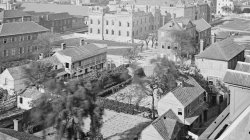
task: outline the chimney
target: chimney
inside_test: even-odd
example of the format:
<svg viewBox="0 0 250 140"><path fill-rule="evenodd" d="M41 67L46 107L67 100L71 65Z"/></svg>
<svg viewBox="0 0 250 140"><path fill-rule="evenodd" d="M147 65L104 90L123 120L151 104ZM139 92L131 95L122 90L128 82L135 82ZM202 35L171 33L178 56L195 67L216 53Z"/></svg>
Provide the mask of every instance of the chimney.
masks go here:
<svg viewBox="0 0 250 140"><path fill-rule="evenodd" d="M86 45L85 44L85 40L84 39L80 39L80 46Z"/></svg>
<svg viewBox="0 0 250 140"><path fill-rule="evenodd" d="M202 38L200 41L200 51L201 53L204 49L204 40Z"/></svg>
<svg viewBox="0 0 250 140"><path fill-rule="evenodd" d="M179 87L183 87L183 81L181 80L177 80L177 86Z"/></svg>
<svg viewBox="0 0 250 140"><path fill-rule="evenodd" d="M64 50L66 49L66 43L61 43L61 49Z"/></svg>
<svg viewBox="0 0 250 140"><path fill-rule="evenodd" d="M211 36L212 40L211 38L211 44L215 43L216 41L216 34L215 34Z"/></svg>
<svg viewBox="0 0 250 140"><path fill-rule="evenodd" d="M15 119L13 120L14 124L14 130L17 131L21 131L21 122L20 124L21 121L17 119Z"/></svg>
<svg viewBox="0 0 250 140"><path fill-rule="evenodd" d="M39 60L43 59L44 58L44 54L42 53L40 53L39 56Z"/></svg>

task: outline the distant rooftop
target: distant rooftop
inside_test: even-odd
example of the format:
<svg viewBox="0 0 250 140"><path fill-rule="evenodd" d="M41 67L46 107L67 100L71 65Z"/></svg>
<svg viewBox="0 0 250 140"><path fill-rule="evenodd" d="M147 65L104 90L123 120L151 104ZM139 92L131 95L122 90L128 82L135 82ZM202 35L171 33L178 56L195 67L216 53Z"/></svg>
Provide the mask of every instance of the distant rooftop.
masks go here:
<svg viewBox="0 0 250 140"><path fill-rule="evenodd" d="M66 12L70 14L70 15L77 16L88 16L88 7L86 6L69 5L54 4L50 4L34 3L23 3L21 7L22 9L23 7L23 11L27 11L44 12L59 13Z"/></svg>
<svg viewBox="0 0 250 140"><path fill-rule="evenodd" d="M228 84L232 84L233 85L246 87L250 88L250 73L246 72L239 71L233 70L228 69L224 77L223 81Z"/></svg>
<svg viewBox="0 0 250 140"><path fill-rule="evenodd" d="M228 61L230 60L245 50L245 47L241 46L234 42L232 38L229 38L212 44L208 47L202 52L199 54L195 56L199 58L211 59L215 60Z"/></svg>
<svg viewBox="0 0 250 140"><path fill-rule="evenodd" d="M196 30L199 32L201 32L210 28L211 28L211 25L208 23L202 18L197 20L192 21L192 23L196 25Z"/></svg>
<svg viewBox="0 0 250 140"><path fill-rule="evenodd" d="M0 18L11 18L20 17L31 16L31 15L27 13L20 10L5 10L1 12L0 13Z"/></svg>
<svg viewBox="0 0 250 140"><path fill-rule="evenodd" d="M239 71L246 72L250 73L250 63L238 61L236 66L235 70Z"/></svg>
<svg viewBox="0 0 250 140"><path fill-rule="evenodd" d="M182 28L176 21L172 20L170 21L160 28L159 29L159 30L164 31L169 31L172 30L170 31L175 30L182 30Z"/></svg>
<svg viewBox="0 0 250 140"><path fill-rule="evenodd" d="M48 20L59 20L72 18L74 17L70 15L66 12L62 13L55 13L51 14L53 13L49 14L48 15Z"/></svg>
<svg viewBox="0 0 250 140"><path fill-rule="evenodd" d="M22 34L34 33L45 32L49 31L48 29L32 21L28 21L26 22L19 22L5 23L1 25L0 26L0 36L6 36Z"/></svg>
<svg viewBox="0 0 250 140"><path fill-rule="evenodd" d="M250 63L250 55L246 55L245 58L245 62Z"/></svg>

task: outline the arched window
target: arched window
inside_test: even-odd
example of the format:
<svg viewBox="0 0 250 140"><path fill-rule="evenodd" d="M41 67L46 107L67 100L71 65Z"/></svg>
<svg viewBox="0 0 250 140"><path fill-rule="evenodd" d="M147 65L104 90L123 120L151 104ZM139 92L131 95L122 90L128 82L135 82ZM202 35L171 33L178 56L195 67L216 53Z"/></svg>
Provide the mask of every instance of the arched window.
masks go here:
<svg viewBox="0 0 250 140"><path fill-rule="evenodd" d="M100 30L99 28L97 33L100 34Z"/></svg>
<svg viewBox="0 0 250 140"><path fill-rule="evenodd" d="M121 26L121 22L119 20L119 26Z"/></svg>
<svg viewBox="0 0 250 140"><path fill-rule="evenodd" d="M118 34L120 37L121 35L121 31L119 29Z"/></svg>
<svg viewBox="0 0 250 140"><path fill-rule="evenodd" d="M106 29L106 34L108 34L108 29Z"/></svg>
<svg viewBox="0 0 250 140"><path fill-rule="evenodd" d="M129 36L129 31L127 31L127 36Z"/></svg>
<svg viewBox="0 0 250 140"><path fill-rule="evenodd" d="M128 23L127 21L127 27L131 26L130 25L129 21Z"/></svg>
<svg viewBox="0 0 250 140"><path fill-rule="evenodd" d="M114 35L114 30L112 30L112 35Z"/></svg>

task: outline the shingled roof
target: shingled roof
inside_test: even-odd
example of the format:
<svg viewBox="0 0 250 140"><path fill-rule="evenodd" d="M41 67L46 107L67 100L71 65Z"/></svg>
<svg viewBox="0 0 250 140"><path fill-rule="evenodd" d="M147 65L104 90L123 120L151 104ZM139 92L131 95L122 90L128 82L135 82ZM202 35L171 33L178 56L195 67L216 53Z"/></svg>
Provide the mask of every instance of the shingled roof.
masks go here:
<svg viewBox="0 0 250 140"><path fill-rule="evenodd" d="M1 25L0 26L0 36L7 36L21 34L34 33L45 32L49 31L48 29L36 23L31 21L26 21L28 22L19 22L5 23Z"/></svg>
<svg viewBox="0 0 250 140"><path fill-rule="evenodd" d="M250 73L250 63L238 61L236 66L235 70L239 71L246 72Z"/></svg>
<svg viewBox="0 0 250 140"><path fill-rule="evenodd" d="M176 135L180 130L182 125L180 123L178 118L172 110L171 109L169 110L161 116L152 122L152 126L154 127L164 140L169 140L174 139Z"/></svg>
<svg viewBox="0 0 250 140"><path fill-rule="evenodd" d="M98 46L94 44L86 44L82 46L70 46L63 50L57 52L60 54L65 55L71 57L73 62L79 61L92 56L102 53L107 52L107 48L105 47L103 48Z"/></svg>
<svg viewBox="0 0 250 140"><path fill-rule="evenodd" d="M246 72L238 71L234 70L230 70L228 69L224 77L223 81L226 83L245 87L250 87L250 73Z"/></svg>
<svg viewBox="0 0 250 140"><path fill-rule="evenodd" d="M245 62L250 63L250 55L246 55L245 58Z"/></svg>
<svg viewBox="0 0 250 140"><path fill-rule="evenodd" d="M31 16L31 15L27 13L20 10L5 10L0 13L1 14L1 18L11 18L20 17Z"/></svg>
<svg viewBox="0 0 250 140"><path fill-rule="evenodd" d="M184 80L182 86L178 86L178 87L171 91L174 96L185 106L189 105L192 102L199 96L205 92L205 91L196 81L196 80L191 77L190 77L186 80Z"/></svg>
<svg viewBox="0 0 250 140"><path fill-rule="evenodd" d="M197 32L201 32L206 30L212 27L211 26L209 23L208 23L202 18L197 20L192 21L192 23L196 25L196 30Z"/></svg>
<svg viewBox="0 0 250 140"><path fill-rule="evenodd" d="M72 18L74 17L68 14L69 13L63 12L65 13L60 13L48 14L48 20L59 20Z"/></svg>
<svg viewBox="0 0 250 140"><path fill-rule="evenodd" d="M177 30L182 30L182 28L176 21L172 20L170 21L160 28L159 29L159 30L164 31Z"/></svg>
<svg viewBox="0 0 250 140"><path fill-rule="evenodd" d="M198 58L212 59L215 60L228 61L230 60L245 50L245 47L244 47L240 45L235 43L232 38L228 38L228 39L223 40L215 43L211 45L202 52L199 54L195 56Z"/></svg>
<svg viewBox="0 0 250 140"><path fill-rule="evenodd" d="M25 68L28 67L28 64L19 66L15 67L12 67L7 69L13 78L13 79L18 80L26 78L26 75Z"/></svg>
<svg viewBox="0 0 250 140"><path fill-rule="evenodd" d="M12 129L0 128L0 138L2 140L3 138L3 140L7 139L5 137L1 135L1 133L3 133L18 140L42 140L42 139L33 135L23 132L16 131Z"/></svg>

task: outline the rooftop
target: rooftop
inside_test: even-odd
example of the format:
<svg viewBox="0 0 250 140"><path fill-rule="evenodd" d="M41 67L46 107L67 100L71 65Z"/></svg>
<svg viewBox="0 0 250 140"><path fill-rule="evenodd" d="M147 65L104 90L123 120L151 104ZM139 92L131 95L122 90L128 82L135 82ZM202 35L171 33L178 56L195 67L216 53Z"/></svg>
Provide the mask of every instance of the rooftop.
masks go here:
<svg viewBox="0 0 250 140"><path fill-rule="evenodd" d="M245 58L245 62L250 63L250 55L246 55Z"/></svg>
<svg viewBox="0 0 250 140"><path fill-rule="evenodd" d="M20 140L42 140L42 139L33 135L23 132L16 131L12 129L0 128L0 139L5 140L5 139L7 140L5 136L1 135L1 133L5 134L15 139Z"/></svg>
<svg viewBox="0 0 250 140"><path fill-rule="evenodd" d="M27 74L25 71L25 67L28 67L28 64L24 65L22 65L20 66L7 68L7 69L12 77L13 77L14 80L18 80L26 78L26 74Z"/></svg>
<svg viewBox="0 0 250 140"><path fill-rule="evenodd" d="M71 57L73 62L79 61L95 55L107 52L107 48L105 47L100 47L99 45L91 44L86 44L82 46L72 46L74 47L67 46L66 49L58 51L58 53L64 55L69 56Z"/></svg>
<svg viewBox="0 0 250 140"><path fill-rule="evenodd" d="M28 22L19 22L5 23L1 25L0 26L0 36L7 36L20 34L37 33L41 32L45 32L49 31L48 29L36 23L31 21L26 21Z"/></svg>
<svg viewBox="0 0 250 140"><path fill-rule="evenodd" d="M174 20L178 23L182 23L182 24L186 25L192 20L190 18L184 17L180 17L172 19Z"/></svg>
<svg viewBox="0 0 250 140"><path fill-rule="evenodd" d="M27 13L20 10L5 10L1 12L0 13L0 17L3 18L13 18L20 17L31 16L31 15Z"/></svg>
<svg viewBox="0 0 250 140"><path fill-rule="evenodd" d="M196 25L196 30L199 32L205 31L206 30L212 27L211 26L209 23L208 23L202 18L197 20L195 20L191 22Z"/></svg>
<svg viewBox="0 0 250 140"><path fill-rule="evenodd" d="M41 97L42 95L42 93L35 87L31 87L26 89L21 93L20 97L21 96L27 98L29 98L35 100Z"/></svg>
<svg viewBox="0 0 250 140"><path fill-rule="evenodd" d="M182 28L178 23L173 20L170 21L160 28L158 29L162 31L176 30L182 30Z"/></svg>
<svg viewBox="0 0 250 140"><path fill-rule="evenodd" d="M73 17L66 12L63 13L58 13L48 14L48 20L59 20L72 18Z"/></svg>
<svg viewBox="0 0 250 140"><path fill-rule="evenodd" d="M39 61L39 62L52 64L53 65L57 65L62 63L58 60L58 58L54 56L49 56L51 57L47 57L37 61Z"/></svg>
<svg viewBox="0 0 250 140"><path fill-rule="evenodd" d="M228 84L232 84L234 85L246 87L250 87L250 73L246 72L239 71L233 70L228 69L224 77L223 81Z"/></svg>
<svg viewBox="0 0 250 140"><path fill-rule="evenodd" d="M176 5L178 2L178 0L136 0L135 3L135 4L140 5L145 5L160 6L160 5L163 6L170 6L170 3L172 5Z"/></svg>
<svg viewBox="0 0 250 140"><path fill-rule="evenodd" d="M230 60L245 50L245 47L242 46L235 43L232 38L228 38L210 45L209 47L208 47L202 52L195 56L199 58L211 59L215 60L228 61Z"/></svg>
<svg viewBox="0 0 250 140"><path fill-rule="evenodd" d="M205 91L196 81L196 80L190 77L187 80L183 81L183 85L182 86L178 86L178 87L171 91L174 96L185 106L189 105L192 102L199 96L205 92Z"/></svg>
<svg viewBox="0 0 250 140"><path fill-rule="evenodd" d="M153 127L155 128L162 137L165 140L169 140L174 139L176 135L180 130L182 125L180 124L178 120L179 120L178 118L172 110L171 109L165 113L161 116L152 122Z"/></svg>
<svg viewBox="0 0 250 140"><path fill-rule="evenodd" d="M236 66L235 70L239 71L246 72L250 73L250 63L238 61Z"/></svg>
<svg viewBox="0 0 250 140"><path fill-rule="evenodd" d="M69 5L53 4L34 3L23 3L21 7L22 9L23 7L23 11L27 11L44 12L59 13L66 12L70 14L70 15L77 16L88 16L88 7L86 6Z"/></svg>

